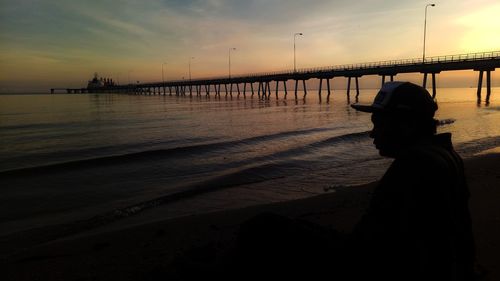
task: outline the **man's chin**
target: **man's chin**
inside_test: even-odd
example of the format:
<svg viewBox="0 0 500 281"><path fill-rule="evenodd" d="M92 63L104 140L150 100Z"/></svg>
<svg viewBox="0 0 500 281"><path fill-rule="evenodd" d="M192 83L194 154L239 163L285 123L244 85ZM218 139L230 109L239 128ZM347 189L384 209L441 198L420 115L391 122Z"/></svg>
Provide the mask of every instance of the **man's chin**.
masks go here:
<svg viewBox="0 0 500 281"><path fill-rule="evenodd" d="M394 158L396 154L391 151L383 149L377 148L379 150L379 154L380 156Z"/></svg>

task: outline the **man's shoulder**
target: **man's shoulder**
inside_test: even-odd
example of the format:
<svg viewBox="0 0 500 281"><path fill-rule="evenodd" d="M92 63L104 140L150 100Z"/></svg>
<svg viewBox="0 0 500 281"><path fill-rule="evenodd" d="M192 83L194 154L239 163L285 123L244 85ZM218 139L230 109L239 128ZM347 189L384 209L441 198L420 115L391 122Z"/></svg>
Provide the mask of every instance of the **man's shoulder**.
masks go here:
<svg viewBox="0 0 500 281"><path fill-rule="evenodd" d="M415 174L432 177L442 177L447 175L461 173L460 170L462 167L461 160L458 155L454 151L438 145L432 144L424 144L422 145L416 145L411 147L403 154L394 161L394 165L402 174L411 175L415 175Z"/></svg>
<svg viewBox="0 0 500 281"><path fill-rule="evenodd" d="M413 146L407 149L400 155L395 159L395 164L404 165L421 165L425 164L427 165L435 163L436 164L445 164L444 155L448 153L441 148L429 145L416 145L418 146Z"/></svg>
<svg viewBox="0 0 500 281"><path fill-rule="evenodd" d="M425 141L415 143L407 148L400 158L401 162L420 162L442 166L454 165L462 161L458 155L454 150L451 141L451 134L447 133L432 136L432 137Z"/></svg>

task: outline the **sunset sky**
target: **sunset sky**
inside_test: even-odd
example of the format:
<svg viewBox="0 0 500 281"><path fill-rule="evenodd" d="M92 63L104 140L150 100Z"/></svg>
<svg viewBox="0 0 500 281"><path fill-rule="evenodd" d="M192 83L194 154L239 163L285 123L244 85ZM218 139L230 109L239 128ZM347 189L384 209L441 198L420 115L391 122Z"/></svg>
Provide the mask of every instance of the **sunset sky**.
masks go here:
<svg viewBox="0 0 500 281"><path fill-rule="evenodd" d="M158 0L0 0L0 92L19 91L42 91L54 87L84 87L94 72L126 84L129 78L134 81L161 81L163 62L166 80L187 78L189 58L193 57L191 64L193 78L228 75L228 48L237 48L231 54L233 74L293 69L293 34L300 31L305 35L297 38L297 68L422 57L424 9L429 1L319 0ZM428 8L426 55L432 56L500 50L500 0L438 0L435 7Z"/></svg>

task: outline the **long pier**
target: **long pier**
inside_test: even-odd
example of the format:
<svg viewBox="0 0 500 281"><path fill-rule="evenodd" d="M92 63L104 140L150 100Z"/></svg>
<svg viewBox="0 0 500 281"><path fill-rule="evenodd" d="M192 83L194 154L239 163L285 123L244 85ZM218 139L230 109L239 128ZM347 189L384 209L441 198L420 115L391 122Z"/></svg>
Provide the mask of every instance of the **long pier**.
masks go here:
<svg viewBox="0 0 500 281"><path fill-rule="evenodd" d="M326 85L328 99L332 92L331 79L338 77L345 77L347 81L346 94L349 101L350 99L351 86L355 86L357 99L359 95L359 79L364 76L373 75L380 75L382 85L388 79L393 82L395 76L402 73L419 73L423 75L422 86L427 87L428 75L432 77L432 95L436 98L436 75L444 71L471 70L478 72L477 100L479 104L482 99L483 78L486 73L486 104L490 102L491 88L491 72L500 66L500 51L488 52L476 53L431 57L424 59L412 59L396 60L313 68L300 69L296 71L287 71L247 74L229 77L217 77L187 80L182 80L148 83L121 85L100 89L94 92L113 93L130 93L134 94L190 96L209 96L213 93L220 98L222 92L227 96L233 96L233 92L246 98L247 91L253 97L256 93L260 99L270 99L272 92L278 99L279 85L283 84L284 98L288 95L287 81L294 80L295 84L294 90L294 98L298 99L299 82L302 86L304 99L307 94L306 81L310 79L319 79L319 89L318 93L320 100L323 87L323 81ZM67 93L90 92L90 90L80 89L66 89ZM356 85L351 85L353 81Z"/></svg>

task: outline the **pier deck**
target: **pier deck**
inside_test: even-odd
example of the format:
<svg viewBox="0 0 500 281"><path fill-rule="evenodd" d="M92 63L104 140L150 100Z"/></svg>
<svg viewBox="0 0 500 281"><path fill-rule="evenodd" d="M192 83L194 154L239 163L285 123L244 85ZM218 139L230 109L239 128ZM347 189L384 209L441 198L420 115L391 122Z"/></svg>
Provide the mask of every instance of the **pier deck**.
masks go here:
<svg viewBox="0 0 500 281"><path fill-rule="evenodd" d="M343 65L327 67L307 68L284 71L247 74L225 77L199 78L195 79L121 85L100 89L96 92L111 93L158 94L201 96L203 94L208 96L212 93L219 97L221 93L221 86L224 85L225 96L232 95L235 88L238 94L245 96L249 87L253 96L255 92L254 84L256 84L258 98L269 99L273 89L278 99L278 86L282 83L286 98L288 91L285 84L289 80L295 80L294 94L296 99L300 80L303 88L304 98L307 94L306 81L310 79L319 79L319 96L321 96L323 81L327 82L328 98L331 93L330 80L336 77L347 77L347 97L350 98L351 82L354 77L356 89L356 97L359 97L359 77L373 75L381 76L381 84L385 82L388 77L392 82L395 76L402 73L419 73L423 74L422 86L426 87L429 73L432 78L432 96L436 97L436 75L444 71L473 70L479 73L477 93L478 102L481 102L481 94L484 74L486 73L486 103L489 103L491 92L491 72L500 66L500 51L488 52L431 57L424 59L411 59L395 60ZM90 91L85 89L64 89L69 93L84 93ZM57 89L51 89L52 93ZM270 88L274 85L274 89Z"/></svg>

